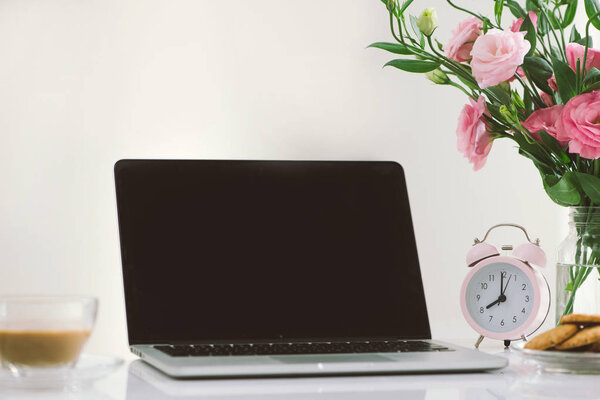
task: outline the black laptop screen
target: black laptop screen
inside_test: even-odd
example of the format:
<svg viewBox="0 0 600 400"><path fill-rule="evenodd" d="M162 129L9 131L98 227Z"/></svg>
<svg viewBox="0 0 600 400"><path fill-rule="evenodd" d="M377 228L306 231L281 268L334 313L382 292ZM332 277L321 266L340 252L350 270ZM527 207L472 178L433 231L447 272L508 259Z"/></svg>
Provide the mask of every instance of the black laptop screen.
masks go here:
<svg viewBox="0 0 600 400"><path fill-rule="evenodd" d="M404 177L401 166L390 162L246 161L123 160L115 166L118 211L128 327L130 344L320 338L430 338L430 332Z"/></svg>

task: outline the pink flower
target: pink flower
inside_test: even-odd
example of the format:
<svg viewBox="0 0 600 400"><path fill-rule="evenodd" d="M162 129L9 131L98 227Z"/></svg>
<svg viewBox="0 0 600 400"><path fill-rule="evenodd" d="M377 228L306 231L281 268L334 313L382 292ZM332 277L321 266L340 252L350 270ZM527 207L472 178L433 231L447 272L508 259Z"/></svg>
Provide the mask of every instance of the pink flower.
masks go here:
<svg viewBox="0 0 600 400"><path fill-rule="evenodd" d="M594 159L600 158L600 90L598 90L576 96L570 99L564 107L562 112L561 119L564 131L569 140L569 152L580 154L583 158Z"/></svg>
<svg viewBox="0 0 600 400"><path fill-rule="evenodd" d="M452 36L444 47L444 50L448 58L458 62L467 62L471 60L471 50L473 46L473 43L481 33L481 29L483 25L482 21L475 17L474 17L461 21L453 32L452 30Z"/></svg>
<svg viewBox="0 0 600 400"><path fill-rule="evenodd" d="M524 21L524 19L522 18L517 18L513 23L510 29L513 32L519 32ZM537 22L538 18L534 11L529 11L528 15L535 29L537 30Z"/></svg>
<svg viewBox="0 0 600 400"><path fill-rule="evenodd" d="M520 67L518 67L515 73L520 77L525 77L525 75L524 70ZM508 82L511 82L515 80L517 78L513 75L514 76L510 76L512 77L508 79Z"/></svg>
<svg viewBox="0 0 600 400"><path fill-rule="evenodd" d="M493 139L487 130L484 114L487 113L484 97L480 96L477 102L469 98L470 104L465 105L458 118L458 125L456 130L458 151L462 153L472 164L475 171L481 169L485 164L488 155L492 146Z"/></svg>
<svg viewBox="0 0 600 400"><path fill-rule="evenodd" d="M566 47L566 55L569 66L575 71L577 66L577 60L579 59L580 65L583 65L584 56L585 50L585 46L575 43L569 43ZM588 49L585 72L587 72L594 67L600 69L600 51L595 49L589 48Z"/></svg>
<svg viewBox="0 0 600 400"><path fill-rule="evenodd" d="M486 34L478 37L473 45L471 65L473 75L481 88L485 88L496 85L511 78L515 73L518 67L523 63L523 59L530 49L530 43L524 39L526 32L496 31L491 31Z"/></svg>
<svg viewBox="0 0 600 400"><path fill-rule="evenodd" d="M550 107L554 105L554 101L553 97L549 94L544 92L540 92L540 96L542 100L546 106Z"/></svg>
<svg viewBox="0 0 600 400"><path fill-rule="evenodd" d="M539 131L543 130L558 140L562 146L565 146L568 139L564 132L561 119L561 115L564 105L554 105L554 106L533 111L526 121L522 122L522 126L530 132L536 139L540 140Z"/></svg>
<svg viewBox="0 0 600 400"><path fill-rule="evenodd" d="M555 76L553 73L552 77L547 80L547 82L551 89L555 90L553 91L558 91L558 89Z"/></svg>

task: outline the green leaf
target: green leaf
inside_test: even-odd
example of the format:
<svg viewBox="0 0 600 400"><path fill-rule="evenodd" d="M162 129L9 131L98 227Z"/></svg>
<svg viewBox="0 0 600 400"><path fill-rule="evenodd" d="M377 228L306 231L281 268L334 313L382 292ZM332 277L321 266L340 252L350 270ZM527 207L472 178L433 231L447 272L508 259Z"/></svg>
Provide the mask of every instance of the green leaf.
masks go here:
<svg viewBox="0 0 600 400"><path fill-rule="evenodd" d="M596 204L600 204L600 178L581 172L577 172L576 175L579 183L584 193L589 197L592 202Z"/></svg>
<svg viewBox="0 0 600 400"><path fill-rule="evenodd" d="M532 160L540 172L544 175L551 174L554 168L553 166L554 162L549 157L546 152L543 151L540 144L534 143L529 143L521 132L515 131L513 135L514 139L519 145L519 153L524 156Z"/></svg>
<svg viewBox="0 0 600 400"><path fill-rule="evenodd" d="M548 79L551 78L554 72L551 65L543 59L538 57L525 57L522 67L527 74L535 84L538 88L549 94L554 94L547 82Z"/></svg>
<svg viewBox="0 0 600 400"><path fill-rule="evenodd" d="M571 0L566 8L561 27L564 29L573 22L576 14L578 2L578 0Z"/></svg>
<svg viewBox="0 0 600 400"><path fill-rule="evenodd" d="M580 40L573 41L583 46L587 45L586 44L586 40L587 38L588 47L591 48L593 47L593 42L592 37L588 36L588 37L578 39Z"/></svg>
<svg viewBox="0 0 600 400"><path fill-rule="evenodd" d="M599 90L600 88L600 82L596 82L590 85L585 87L584 93L590 92L592 91Z"/></svg>
<svg viewBox="0 0 600 400"><path fill-rule="evenodd" d="M534 104L530 91L525 91L524 94L524 99L523 97L525 111L528 116L533 111L535 107Z"/></svg>
<svg viewBox="0 0 600 400"><path fill-rule="evenodd" d="M503 89L500 85L489 87L488 86L488 90L494 94L500 101L503 104L510 104L511 102L511 94Z"/></svg>
<svg viewBox="0 0 600 400"><path fill-rule="evenodd" d="M568 282L565 288L566 291L572 291L573 289L573 284L572 282Z"/></svg>
<svg viewBox="0 0 600 400"><path fill-rule="evenodd" d="M570 159L563 149L559 143L557 139L550 135L546 131L542 130L539 133L541 139L545 146L556 155L557 158L565 164L570 163Z"/></svg>
<svg viewBox="0 0 600 400"><path fill-rule="evenodd" d="M514 106L515 105L519 108L524 109L525 107L525 105L523 99L522 99L517 91L513 91L512 96Z"/></svg>
<svg viewBox="0 0 600 400"><path fill-rule="evenodd" d="M403 13L414 0L406 0L402 5L400 8L399 13L399 14L403 14Z"/></svg>
<svg viewBox="0 0 600 400"><path fill-rule="evenodd" d="M538 1L530 0L526 0L526 7L527 11L535 11L539 10L539 6L537 2Z"/></svg>
<svg viewBox="0 0 600 400"><path fill-rule="evenodd" d="M444 51L444 47L442 43L439 40L435 39L434 39L439 50L439 51L443 52Z"/></svg>
<svg viewBox="0 0 600 400"><path fill-rule="evenodd" d="M594 67L588 71L588 72L584 78L583 83L588 84L594 83L600 80L600 70Z"/></svg>
<svg viewBox="0 0 600 400"><path fill-rule="evenodd" d="M568 100L578 94L576 87L576 77L575 73L569 66L569 65L560 60L556 58L552 57L552 64L559 91L563 104L566 104Z"/></svg>
<svg viewBox="0 0 600 400"><path fill-rule="evenodd" d="M553 27L544 14L538 13L537 12L538 18L537 29L540 34L543 35L547 34Z"/></svg>
<svg viewBox="0 0 600 400"><path fill-rule="evenodd" d="M411 15L410 16L410 21L413 32L418 36L422 35L422 33L419 28L417 23L417 19L415 16Z"/></svg>
<svg viewBox="0 0 600 400"><path fill-rule="evenodd" d="M500 25L501 25L501 21L504 4L504 0L495 0L494 12L497 24Z"/></svg>
<svg viewBox="0 0 600 400"><path fill-rule="evenodd" d="M425 39L423 34L420 30L417 23L417 19L414 15L410 15L410 23L413 30L416 36L420 38L420 48L424 48L425 43Z"/></svg>
<svg viewBox="0 0 600 400"><path fill-rule="evenodd" d="M535 52L536 46L536 34L534 26L528 15L524 21L519 31L526 31L525 39L530 42L531 47L526 56L531 56Z"/></svg>
<svg viewBox="0 0 600 400"><path fill-rule="evenodd" d="M424 73L432 71L440 66L440 63L428 61L416 60L396 59L388 62L383 66L392 66L399 69L409 72L420 73Z"/></svg>
<svg viewBox="0 0 600 400"><path fill-rule="evenodd" d="M518 2L514 0L507 0L505 3L513 15L517 18L524 18L528 15L527 14Z"/></svg>
<svg viewBox="0 0 600 400"><path fill-rule="evenodd" d="M600 11L600 5L597 0L585 0L585 8L588 18L591 18ZM596 17L591 21L592 25L598 29L600 29L600 18Z"/></svg>
<svg viewBox="0 0 600 400"><path fill-rule="evenodd" d="M575 25L573 25L570 35L569 40L569 42L577 42L577 41L581 40L581 36L577 29Z"/></svg>
<svg viewBox="0 0 600 400"><path fill-rule="evenodd" d="M397 54L406 55L412 54L412 51L411 51L405 46L401 44L382 42L377 42L369 45L368 48L377 48L385 50L389 52Z"/></svg>
<svg viewBox="0 0 600 400"><path fill-rule="evenodd" d="M560 179L554 175L548 175L544 176L543 181L545 191L554 202L562 206L575 206L580 204L581 200L581 195L579 192L572 172L566 172Z"/></svg>

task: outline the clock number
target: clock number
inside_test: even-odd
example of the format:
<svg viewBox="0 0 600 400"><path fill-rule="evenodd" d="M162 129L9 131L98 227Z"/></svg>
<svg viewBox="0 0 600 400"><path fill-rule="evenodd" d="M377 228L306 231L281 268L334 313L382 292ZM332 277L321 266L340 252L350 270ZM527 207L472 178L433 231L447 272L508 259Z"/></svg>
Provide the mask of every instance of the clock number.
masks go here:
<svg viewBox="0 0 600 400"><path fill-rule="evenodd" d="M501 326L504 326L504 320L502 319L500 323Z"/></svg>
<svg viewBox="0 0 600 400"><path fill-rule="evenodd" d="M526 290L526 284L522 284L522 289L523 291Z"/></svg>
<svg viewBox="0 0 600 400"><path fill-rule="evenodd" d="M501 273L504 278L506 278L507 274L507 272L506 271L502 271L502 273Z"/></svg>
<svg viewBox="0 0 600 400"><path fill-rule="evenodd" d="M484 308L482 307L481 306L479 312L482 313L484 312Z"/></svg>
<svg viewBox="0 0 600 400"><path fill-rule="evenodd" d="M480 299L480 295L479 294L477 295L476 296L477 301L481 300Z"/></svg>
<svg viewBox="0 0 600 400"><path fill-rule="evenodd" d="M521 311L521 312L525 314L526 312L524 307Z"/></svg>
<svg viewBox="0 0 600 400"><path fill-rule="evenodd" d="M517 317L515 316L517 315L513 316L512 322L515 323L517 322Z"/></svg>
<svg viewBox="0 0 600 400"><path fill-rule="evenodd" d="M494 317L490 315L489 317L489 319L490 317L489 322L491 322L493 318Z"/></svg>
<svg viewBox="0 0 600 400"><path fill-rule="evenodd" d="M481 289L486 290L487 290L488 286L487 283L481 283Z"/></svg>
<svg viewBox="0 0 600 400"><path fill-rule="evenodd" d="M493 283L494 279L494 275L490 274L489 277L489 281L492 281Z"/></svg>
<svg viewBox="0 0 600 400"><path fill-rule="evenodd" d="M530 300L529 295L526 295L525 298L525 302L529 302Z"/></svg>

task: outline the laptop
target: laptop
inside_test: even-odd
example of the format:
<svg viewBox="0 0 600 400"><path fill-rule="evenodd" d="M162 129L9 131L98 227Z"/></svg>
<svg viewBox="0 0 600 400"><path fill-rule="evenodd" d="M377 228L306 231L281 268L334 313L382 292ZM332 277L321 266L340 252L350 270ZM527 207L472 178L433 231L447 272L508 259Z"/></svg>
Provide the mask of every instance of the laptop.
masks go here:
<svg viewBox="0 0 600 400"><path fill-rule="evenodd" d="M398 163L377 161L125 160L119 160L114 166L129 345L132 352L166 374L177 378L202 377L399 373L490 370L505 367L507 359L432 340L403 170Z"/></svg>

